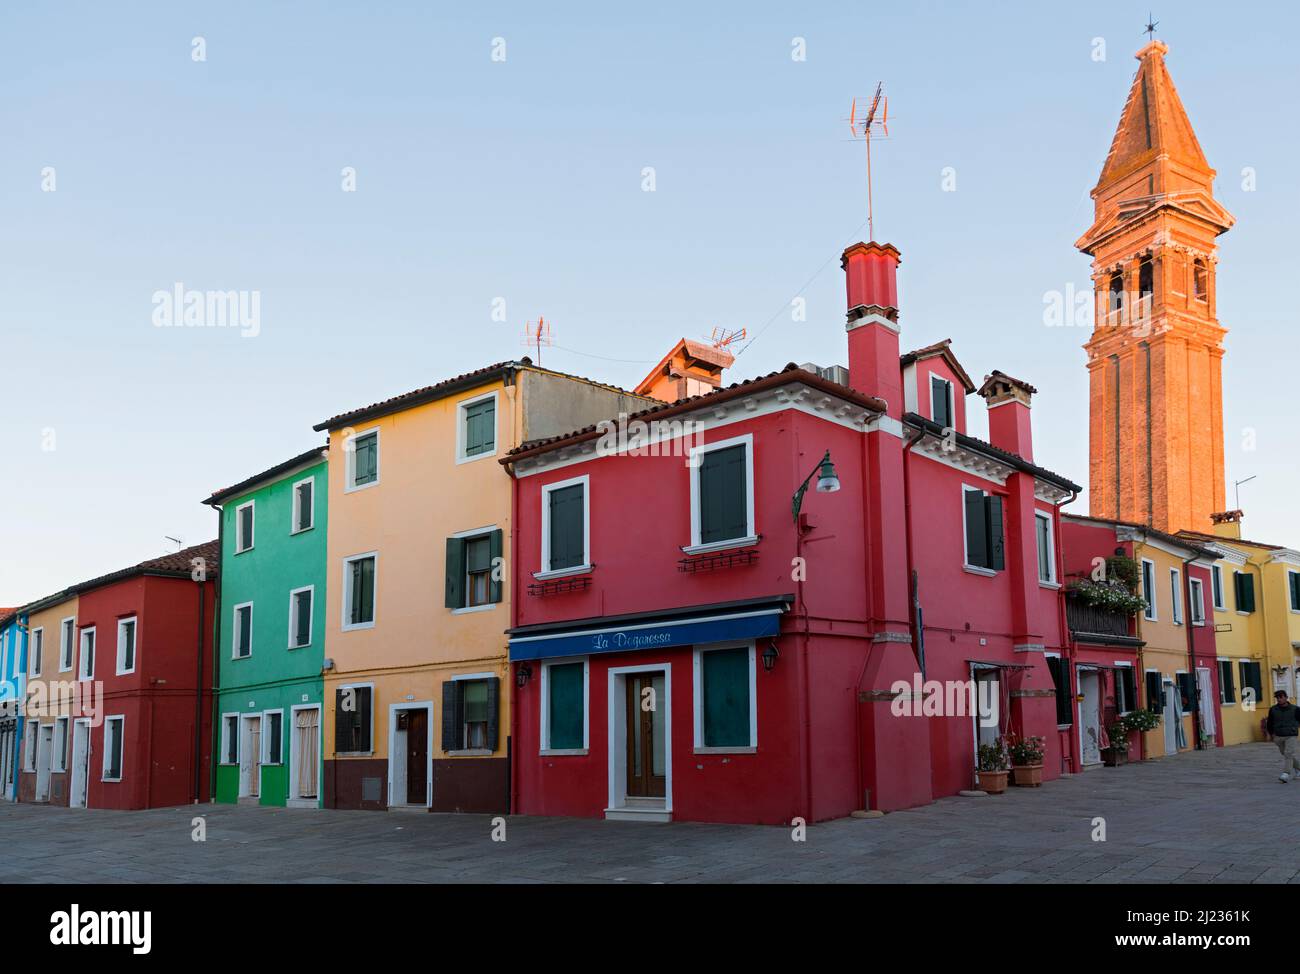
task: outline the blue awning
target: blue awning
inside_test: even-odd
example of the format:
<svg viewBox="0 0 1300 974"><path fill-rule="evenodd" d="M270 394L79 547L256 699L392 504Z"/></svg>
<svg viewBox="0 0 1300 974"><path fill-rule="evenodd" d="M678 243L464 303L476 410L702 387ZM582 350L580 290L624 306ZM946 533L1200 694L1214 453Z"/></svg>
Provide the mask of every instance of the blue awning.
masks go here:
<svg viewBox="0 0 1300 974"><path fill-rule="evenodd" d="M612 620L603 627L598 619L591 627L575 629L570 626L555 632L518 632L509 639L511 661L533 660L611 652L630 652L713 643L739 641L776 636L780 630L780 616L787 606L783 602L749 606L737 611L716 611L670 618L646 618L642 621L619 624Z"/></svg>

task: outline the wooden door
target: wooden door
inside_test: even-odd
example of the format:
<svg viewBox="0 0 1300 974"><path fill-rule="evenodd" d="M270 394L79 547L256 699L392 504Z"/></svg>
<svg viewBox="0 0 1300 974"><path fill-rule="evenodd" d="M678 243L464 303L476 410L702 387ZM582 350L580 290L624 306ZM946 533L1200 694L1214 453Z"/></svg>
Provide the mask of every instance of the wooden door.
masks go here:
<svg viewBox="0 0 1300 974"><path fill-rule="evenodd" d="M662 798L666 796L666 729L664 719L664 676L662 672L650 672L642 674L629 674L626 679L627 797Z"/></svg>
<svg viewBox="0 0 1300 974"><path fill-rule="evenodd" d="M256 717L249 720L249 746L248 750L249 778L248 792L250 797L258 797L260 793L261 724L260 718Z"/></svg>
<svg viewBox="0 0 1300 974"><path fill-rule="evenodd" d="M425 709L408 711L408 726L406 735L407 749L407 767L406 771L407 789L406 800L408 804L426 805L428 800L427 786L428 752L428 714Z"/></svg>

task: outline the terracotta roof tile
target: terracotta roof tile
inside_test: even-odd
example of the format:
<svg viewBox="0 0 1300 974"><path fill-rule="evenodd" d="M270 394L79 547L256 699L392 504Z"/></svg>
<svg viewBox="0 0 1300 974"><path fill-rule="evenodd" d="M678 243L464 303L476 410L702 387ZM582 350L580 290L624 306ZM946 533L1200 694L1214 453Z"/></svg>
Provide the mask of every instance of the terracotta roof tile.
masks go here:
<svg viewBox="0 0 1300 974"><path fill-rule="evenodd" d="M940 342L904 353L900 357L900 366L905 367L919 360L937 356L942 356L965 386L967 394L974 392L976 387L969 375L961 365L950 347L952 339L945 339Z"/></svg>
<svg viewBox="0 0 1300 974"><path fill-rule="evenodd" d="M218 504L263 482L311 461L315 457L323 459L324 452L329 447L326 443L280 463L229 487L216 491L201 503L208 505Z"/></svg>

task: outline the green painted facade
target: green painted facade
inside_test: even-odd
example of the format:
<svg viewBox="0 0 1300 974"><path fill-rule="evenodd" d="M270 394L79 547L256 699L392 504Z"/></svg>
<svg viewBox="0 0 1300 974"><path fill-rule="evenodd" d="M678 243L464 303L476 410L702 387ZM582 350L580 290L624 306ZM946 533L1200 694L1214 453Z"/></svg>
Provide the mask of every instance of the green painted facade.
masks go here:
<svg viewBox="0 0 1300 974"><path fill-rule="evenodd" d="M214 718L215 800L230 803L255 800L262 805L322 806L323 792L321 735L326 592L328 467L323 449L264 477L208 500L221 510L222 560L217 649L218 687ZM308 774L300 767L309 751L299 736L308 733L313 716L315 768ZM302 527L300 504L303 483L311 484L311 527ZM245 546L248 515L242 511L251 502L252 546ZM303 590L310 592L310 611L304 611Z"/></svg>

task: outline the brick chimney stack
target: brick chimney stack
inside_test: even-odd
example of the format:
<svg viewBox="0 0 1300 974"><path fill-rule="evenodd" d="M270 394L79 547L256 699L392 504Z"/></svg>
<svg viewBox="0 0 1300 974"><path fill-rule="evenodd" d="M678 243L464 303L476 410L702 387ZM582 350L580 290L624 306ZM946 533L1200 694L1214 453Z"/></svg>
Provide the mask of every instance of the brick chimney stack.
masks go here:
<svg viewBox="0 0 1300 974"><path fill-rule="evenodd" d="M1037 391L1032 385L995 370L987 377L977 393L986 400L988 410L989 438L992 445L1019 456L1028 461L1033 462L1032 433L1030 412L1032 397Z"/></svg>
<svg viewBox="0 0 1300 974"><path fill-rule="evenodd" d="M888 415L896 419L903 415L903 401L899 355L897 269L901 259L900 251L891 244L858 242L843 251L842 264L846 279L850 385L856 390L886 400Z"/></svg>

